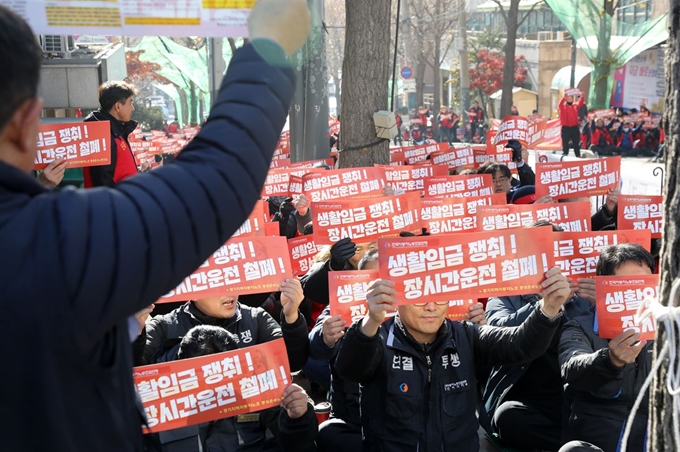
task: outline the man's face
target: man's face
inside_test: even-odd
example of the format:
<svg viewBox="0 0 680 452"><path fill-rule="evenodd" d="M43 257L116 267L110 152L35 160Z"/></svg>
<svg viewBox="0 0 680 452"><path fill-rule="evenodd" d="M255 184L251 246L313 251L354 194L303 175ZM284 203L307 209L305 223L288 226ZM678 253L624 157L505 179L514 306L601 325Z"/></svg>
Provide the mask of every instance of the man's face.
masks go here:
<svg viewBox="0 0 680 452"><path fill-rule="evenodd" d="M596 127L603 127L604 125L604 123L602 119L597 119L596 122Z"/></svg>
<svg viewBox="0 0 680 452"><path fill-rule="evenodd" d="M634 261L625 262L614 270L614 276L631 276L648 275L652 274L652 270L645 265L640 265Z"/></svg>
<svg viewBox="0 0 680 452"><path fill-rule="evenodd" d="M224 319L228 319L234 317L236 311L238 296L227 296L223 297L218 297L195 300L195 303L199 310L206 315L213 318Z"/></svg>
<svg viewBox="0 0 680 452"><path fill-rule="evenodd" d="M131 120L132 114L135 110L133 102L133 97L131 96L123 102L116 103L115 107L117 115L117 119L123 122L127 122Z"/></svg>
<svg viewBox="0 0 680 452"><path fill-rule="evenodd" d="M369 242L371 243L357 244L356 246L356 250L355 254L349 261L353 268L357 268L359 263L366 252L371 249L375 249L377 245L376 242Z"/></svg>
<svg viewBox="0 0 680 452"><path fill-rule="evenodd" d="M510 178L506 177L501 171L496 171L493 176L493 181L495 193L508 193L511 188L511 182Z"/></svg>
<svg viewBox="0 0 680 452"><path fill-rule="evenodd" d="M473 105L473 107L477 108L479 106L478 102L474 101L472 105Z"/></svg>
<svg viewBox="0 0 680 452"><path fill-rule="evenodd" d="M398 306L398 313L406 329L418 342L425 343L430 343L436 338L436 334L444 322L448 308L448 303L445 305L440 305L431 302L422 307L411 305Z"/></svg>
<svg viewBox="0 0 680 452"><path fill-rule="evenodd" d="M566 102L569 103L573 103L574 101L574 97L572 96L566 96Z"/></svg>

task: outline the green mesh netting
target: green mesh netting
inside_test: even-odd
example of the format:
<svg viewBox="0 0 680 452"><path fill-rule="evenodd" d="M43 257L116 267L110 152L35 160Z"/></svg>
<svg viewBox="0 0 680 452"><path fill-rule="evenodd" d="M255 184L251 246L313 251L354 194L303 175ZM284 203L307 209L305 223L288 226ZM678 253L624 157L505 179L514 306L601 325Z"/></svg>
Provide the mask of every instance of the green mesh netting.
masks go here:
<svg viewBox="0 0 680 452"><path fill-rule="evenodd" d="M613 75L615 70L643 51L663 42L668 38L667 21L667 14L647 21L634 23L619 19L616 11L618 3L611 0L545 0L555 14L576 39L577 45L586 55L592 63L591 82L588 103L591 108L608 108L613 85ZM636 6L630 5L622 5L621 9Z"/></svg>

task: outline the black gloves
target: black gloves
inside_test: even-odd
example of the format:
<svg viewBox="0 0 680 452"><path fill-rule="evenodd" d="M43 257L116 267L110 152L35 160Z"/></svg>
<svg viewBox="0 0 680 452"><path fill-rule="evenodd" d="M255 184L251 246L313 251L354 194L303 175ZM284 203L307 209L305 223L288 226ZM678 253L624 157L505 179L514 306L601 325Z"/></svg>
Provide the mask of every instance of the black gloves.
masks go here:
<svg viewBox="0 0 680 452"><path fill-rule="evenodd" d="M356 245L352 242L350 238L344 238L333 245L330 250L331 256L330 265L332 270L338 271L343 270L348 260L354 256L356 252Z"/></svg>
<svg viewBox="0 0 680 452"><path fill-rule="evenodd" d="M295 210L295 208L293 204L293 199L294 198L290 197L284 200L281 204L279 208L279 212L282 218L283 219L287 219L291 213Z"/></svg>

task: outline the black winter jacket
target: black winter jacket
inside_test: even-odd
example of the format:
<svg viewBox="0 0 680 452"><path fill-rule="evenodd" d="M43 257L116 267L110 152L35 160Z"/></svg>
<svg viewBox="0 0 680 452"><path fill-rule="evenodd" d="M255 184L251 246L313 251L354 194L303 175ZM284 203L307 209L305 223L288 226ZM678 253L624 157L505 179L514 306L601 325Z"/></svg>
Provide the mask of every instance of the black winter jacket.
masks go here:
<svg viewBox="0 0 680 452"><path fill-rule="evenodd" d="M542 354L559 326L559 321L551 321L536 309L519 328L498 328L446 320L432 344L424 345L416 342L404 328L398 315L384 322L375 337L366 337L356 323L349 329L339 350L335 365L342 378L362 384L361 412L364 441L364 452L383 451L387 452L412 451L429 452L447 450L465 452L479 451L478 428L479 424L475 414L476 404L476 388L475 367L485 365L507 365L527 362Z"/></svg>
<svg viewBox="0 0 680 452"><path fill-rule="evenodd" d="M135 365L144 365L175 360L181 340L192 327L199 325L214 325L222 327L239 338L239 348L265 343L283 337L286 344L290 367L293 372L300 370L307 360L309 353L309 344L305 317L300 314L297 323L288 325L282 315L281 326L263 309L244 306L238 303L235 317L228 319L216 319L203 314L193 302L189 302L165 315L152 318L146 325L142 333L135 343Z"/></svg>
<svg viewBox="0 0 680 452"><path fill-rule="evenodd" d="M483 393L484 413L480 413L480 421L485 428L489 429L492 419L497 408L505 401L508 394L515 384L520 380L527 370L531 362L512 366L496 366L492 370ZM536 308L540 300L540 295L528 295L504 297L493 297L488 300L485 311L488 324L497 327L512 327L521 325ZM574 296L565 306L565 310L560 322L560 328L568 321L577 317L587 312L591 305L588 301ZM556 357L559 341L559 334L555 334L549 348ZM559 364L557 359L554 361L555 379L559 379Z"/></svg>
<svg viewBox="0 0 680 452"><path fill-rule="evenodd" d="M566 440L580 440L589 442L601 448L605 452L615 452L619 450L624 428L632 407L651 369L654 344L652 340L648 342L638 356L634 364L628 364L621 368L616 367L611 361L608 348L609 340L600 338L596 332L597 323L594 307L590 312L566 324L560 337L559 355L562 377L566 384L566 391L572 399L571 414L568 424ZM632 452L643 452L646 438L649 398L647 391L636 415L627 449Z"/></svg>
<svg viewBox="0 0 680 452"><path fill-rule="evenodd" d="M20 338L0 350L0 361L8 366L1 379L0 398L4 415L0 432L0 451L137 451L142 450L141 415L136 404L127 318L160 298L194 271L244 223L260 195L277 141L286 119L295 86L293 70L270 66L255 48L281 62L286 61L283 50L272 41L256 40L235 53L206 125L178 156L176 164L132 178L111 189L49 191L23 171L0 162L0 278L1 329L9 338Z"/></svg>

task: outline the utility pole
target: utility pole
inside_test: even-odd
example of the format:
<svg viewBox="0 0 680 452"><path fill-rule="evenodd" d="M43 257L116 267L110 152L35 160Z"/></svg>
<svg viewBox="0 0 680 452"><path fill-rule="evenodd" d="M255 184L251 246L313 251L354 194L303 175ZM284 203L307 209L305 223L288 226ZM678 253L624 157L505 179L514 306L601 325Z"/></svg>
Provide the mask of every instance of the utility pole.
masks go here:
<svg viewBox="0 0 680 452"><path fill-rule="evenodd" d="M459 26L460 48L460 81L461 95L460 99L461 103L461 118L465 118L463 112L470 110L470 81L468 56L467 25L466 4L465 0L459 0Z"/></svg>

